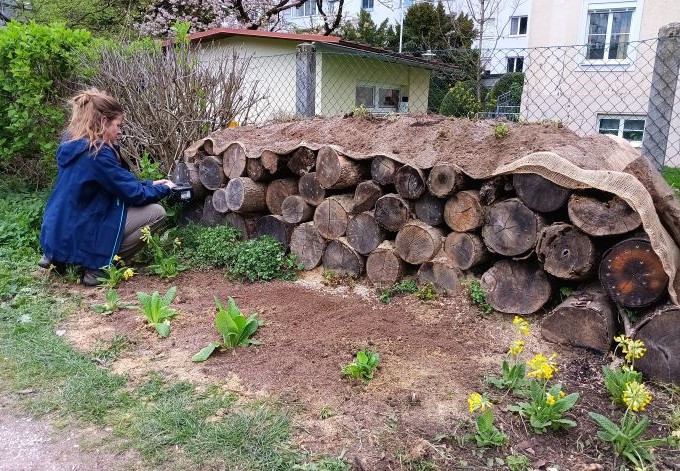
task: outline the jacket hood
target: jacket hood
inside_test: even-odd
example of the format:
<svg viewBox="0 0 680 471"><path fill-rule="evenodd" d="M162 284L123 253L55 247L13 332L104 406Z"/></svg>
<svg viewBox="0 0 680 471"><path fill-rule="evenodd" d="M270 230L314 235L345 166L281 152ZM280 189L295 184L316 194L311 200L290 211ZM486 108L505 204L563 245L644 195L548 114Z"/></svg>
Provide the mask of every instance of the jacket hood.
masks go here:
<svg viewBox="0 0 680 471"><path fill-rule="evenodd" d="M63 167L68 165L82 155L90 153L88 140L84 138L72 141L63 140L57 152L57 161L59 166Z"/></svg>

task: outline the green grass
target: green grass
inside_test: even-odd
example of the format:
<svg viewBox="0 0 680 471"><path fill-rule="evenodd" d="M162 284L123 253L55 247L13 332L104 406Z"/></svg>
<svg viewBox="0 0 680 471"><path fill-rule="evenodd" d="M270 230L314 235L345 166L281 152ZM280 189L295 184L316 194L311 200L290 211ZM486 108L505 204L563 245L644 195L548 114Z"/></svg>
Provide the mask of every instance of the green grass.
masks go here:
<svg viewBox="0 0 680 471"><path fill-rule="evenodd" d="M665 166L662 171L662 174L667 183L675 190L676 196L680 197L680 168L673 167L669 167Z"/></svg>

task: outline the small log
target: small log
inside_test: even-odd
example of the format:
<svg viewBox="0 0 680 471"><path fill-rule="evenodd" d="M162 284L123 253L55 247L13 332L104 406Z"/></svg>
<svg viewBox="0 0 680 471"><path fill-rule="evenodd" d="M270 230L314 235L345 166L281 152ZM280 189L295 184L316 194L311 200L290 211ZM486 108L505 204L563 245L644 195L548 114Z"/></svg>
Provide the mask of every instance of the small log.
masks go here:
<svg viewBox="0 0 680 471"><path fill-rule="evenodd" d="M541 322L541 334L544 339L551 342L592 349L604 353L608 352L617 328L616 321L616 312L608 297L599 284L594 284L572 294L550 312Z"/></svg>
<svg viewBox="0 0 680 471"><path fill-rule="evenodd" d="M432 226L437 226L443 223L444 219L444 208L447 201L429 193L415 200L414 207L415 217Z"/></svg>
<svg viewBox="0 0 680 471"><path fill-rule="evenodd" d="M225 224L238 230L244 239L249 239L253 237L257 221L260 216L254 215L241 214L233 212L230 212L225 215Z"/></svg>
<svg viewBox="0 0 680 471"><path fill-rule="evenodd" d="M292 154L290 159L287 164L288 168L296 175L301 176L313 170L316 164L316 152L304 146L295 150Z"/></svg>
<svg viewBox="0 0 680 471"><path fill-rule="evenodd" d="M622 199L614 195L602 193L596 197L576 194L571 195L568 204L568 212L571 223L587 234L593 236L605 236L623 234L637 229L641 224L640 216Z"/></svg>
<svg viewBox="0 0 680 471"><path fill-rule="evenodd" d="M374 208L376 202L383 194L382 189L378 183L369 179L368 181L364 181L358 184L355 190L353 204L353 212L358 213L368 211Z"/></svg>
<svg viewBox="0 0 680 471"><path fill-rule="evenodd" d="M463 188L465 181L465 176L461 169L454 164L446 163L441 163L435 165L430 171L427 182L427 186L432 195L441 198L446 198Z"/></svg>
<svg viewBox="0 0 680 471"><path fill-rule="evenodd" d="M543 217L528 208L518 198L512 198L495 204L489 207L486 216L486 223L482 228L482 236L487 247L490 251L507 256L518 256L535 248L538 236L544 225Z"/></svg>
<svg viewBox="0 0 680 471"><path fill-rule="evenodd" d="M268 172L272 175L276 174L282 170L286 165L290 158L289 156L285 156L277 154L271 151L265 150L260 156L261 163Z"/></svg>
<svg viewBox="0 0 680 471"><path fill-rule="evenodd" d="M336 239L344 235L346 231L352 207L353 195L349 194L328 197L316 209L313 219L315 225L320 234L327 239Z"/></svg>
<svg viewBox="0 0 680 471"><path fill-rule="evenodd" d="M599 266L599 278L604 288L613 300L624 307L637 308L648 306L665 296L669 279L663 268L660 258L652 249L650 242L643 238L634 237L623 241L613 246L604 254Z"/></svg>
<svg viewBox="0 0 680 471"><path fill-rule="evenodd" d="M569 224L557 223L541 229L536 246L536 252L544 270L558 278L568 280L584 280L591 274L595 265L596 251L593 241L588 236Z"/></svg>
<svg viewBox="0 0 680 471"><path fill-rule="evenodd" d="M266 206L272 214L279 215L283 214L281 208L284 200L289 196L298 194L298 181L293 178L288 178L286 179L278 179L273 181L268 184L266 192Z"/></svg>
<svg viewBox="0 0 680 471"><path fill-rule="evenodd" d="M551 291L551 285L545 272L535 263L527 261L517 261L505 259L497 262L482 275L480 282L486 294L486 302L497 311L514 314L530 314L537 311L550 299Z"/></svg>
<svg viewBox="0 0 680 471"><path fill-rule="evenodd" d="M427 191L426 178L425 173L421 169L407 165L402 165L397 171L395 177L394 184L399 195L407 199L416 199L422 196Z"/></svg>
<svg viewBox="0 0 680 471"><path fill-rule="evenodd" d="M207 195L204 201L203 207L203 211L201 217L201 224L209 227L213 226L222 225L224 222L226 215L218 212L215 209L212 202L212 195Z"/></svg>
<svg viewBox="0 0 680 471"><path fill-rule="evenodd" d="M353 249L344 237L330 241L325 250L322 259L322 264L325 269L333 272L344 273L354 276L359 276L363 273L365 263L364 258Z"/></svg>
<svg viewBox="0 0 680 471"><path fill-rule="evenodd" d="M392 232L397 232L404 226L411 216L411 204L396 194L387 194L378 199L375 206L374 216L377 222L385 229Z"/></svg>
<svg viewBox="0 0 680 471"><path fill-rule="evenodd" d="M513 190L511 182L503 176L498 176L482 183L479 192L480 201L483 206L490 206L498 200L505 194Z"/></svg>
<svg viewBox="0 0 680 471"><path fill-rule="evenodd" d="M198 167L196 163L180 162L182 161L176 163L171 176L171 180L175 183L181 186L190 185L193 191L193 198L197 200L203 199L208 192L200 180Z"/></svg>
<svg viewBox="0 0 680 471"><path fill-rule="evenodd" d="M199 164L199 178L204 187L210 190L215 190L223 186L226 182L226 177L222 169L222 162L221 158L214 156L206 156Z"/></svg>
<svg viewBox="0 0 680 471"><path fill-rule="evenodd" d="M432 260L440 251L444 234L441 229L432 227L421 221L414 220L406 223L396 236L395 243L396 251L401 258L408 263L413 264L420 264Z"/></svg>
<svg viewBox="0 0 680 471"><path fill-rule="evenodd" d="M312 222L308 222L299 225L293 231L290 242L290 253L296 256L296 262L301 264L305 270L310 270L318 266L322 259L327 243L326 239L323 238Z"/></svg>
<svg viewBox="0 0 680 471"><path fill-rule="evenodd" d="M318 206L326 198L326 191L319 183L316 176L316 172L310 172L300 177L298 184L298 190L301 197L308 203L314 206Z"/></svg>
<svg viewBox="0 0 680 471"><path fill-rule="evenodd" d="M324 146L319 150L316 165L316 177L320 185L326 189L343 189L355 186L365 178L368 174L367 168L359 162L352 160L345 156L338 153L329 146Z"/></svg>
<svg viewBox="0 0 680 471"><path fill-rule="evenodd" d="M227 200L227 191L225 188L221 188L214 191L212 195L212 204L215 210L220 213L224 214L229 211Z"/></svg>
<svg viewBox="0 0 680 471"><path fill-rule="evenodd" d="M279 215L266 215L259 218L257 221L253 235L254 238L258 238L264 235L268 235L282 244L286 251L288 250L291 238L295 225L288 223Z"/></svg>
<svg viewBox="0 0 680 471"><path fill-rule="evenodd" d="M290 195L283 201L281 210L283 219L287 222L295 224L300 224L298 223L309 221L313 218L315 207L309 204L299 195Z"/></svg>
<svg viewBox="0 0 680 471"><path fill-rule="evenodd" d="M551 212L563 207L569 197L569 190L537 174L530 173L526 174L517 173L513 175L513 184L518 196L527 207L535 211L544 212Z"/></svg>
<svg viewBox="0 0 680 471"><path fill-rule="evenodd" d="M402 278L405 265L401 258L397 255L393 241L384 241L375 249L370 254L366 262L366 268L367 276L374 285L391 286Z"/></svg>
<svg viewBox="0 0 680 471"><path fill-rule="evenodd" d="M267 209L266 198L267 184L255 182L247 177L237 177L230 180L226 188L227 205L230 210L245 213L251 213L262 212Z"/></svg>
<svg viewBox="0 0 680 471"><path fill-rule="evenodd" d="M444 209L444 219L447 225L456 232L466 232L471 231L483 225L483 211L478 191L470 190L464 190L453 195L446 203Z"/></svg>
<svg viewBox="0 0 680 471"><path fill-rule="evenodd" d="M486 260L488 253L480 236L473 233L466 233L452 232L446 236L444 244L444 251L451 260L454 266L462 270L467 270L477 265Z"/></svg>
<svg viewBox="0 0 680 471"><path fill-rule="evenodd" d="M371 179L382 185L390 185L394 183L397 170L401 167L401 164L388 157L379 155L379 156L374 157L371 163Z"/></svg>
<svg viewBox="0 0 680 471"><path fill-rule="evenodd" d="M634 338L643 341L647 350L642 358L635 360L635 368L643 372L645 378L680 385L680 308L674 305L665 305L646 315L638 324Z"/></svg>
<svg viewBox="0 0 680 471"><path fill-rule="evenodd" d="M385 232L379 225L371 212L365 212L352 217L348 222L346 232L346 237L349 244L361 255L367 255L371 252L385 240Z"/></svg>
<svg viewBox="0 0 680 471"><path fill-rule="evenodd" d="M417 273L417 278L420 283L424 283L428 282L432 284L437 291L443 291L448 295L456 295L461 293L461 280L463 276L461 271L453 265L452 261L445 257L440 257L422 264Z"/></svg>
<svg viewBox="0 0 680 471"><path fill-rule="evenodd" d="M204 142L201 147L206 154L211 155L215 155L214 151L213 142L209 139L205 141Z"/></svg>
<svg viewBox="0 0 680 471"><path fill-rule="evenodd" d="M246 170L246 163L247 159L245 149L241 144L234 142L226 148L222 155L222 162L224 174L230 179L239 177L244 175Z"/></svg>
<svg viewBox="0 0 680 471"><path fill-rule="evenodd" d="M272 180L272 174L264 166L260 158L248 158L246 162L246 173L249 178L254 181L259 182L266 182Z"/></svg>

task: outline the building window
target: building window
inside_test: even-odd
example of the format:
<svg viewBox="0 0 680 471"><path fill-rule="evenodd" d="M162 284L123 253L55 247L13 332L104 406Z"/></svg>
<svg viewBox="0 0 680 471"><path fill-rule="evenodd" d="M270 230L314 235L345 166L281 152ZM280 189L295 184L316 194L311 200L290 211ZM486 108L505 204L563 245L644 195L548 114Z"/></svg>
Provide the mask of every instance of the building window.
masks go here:
<svg viewBox="0 0 680 471"><path fill-rule="evenodd" d="M592 10L588 12L588 28L587 51L586 59L591 60L620 61L628 58L628 46L630 38L634 8L626 8L624 9Z"/></svg>
<svg viewBox="0 0 680 471"><path fill-rule="evenodd" d="M511 17L510 26L510 35L513 36L526 35L527 33L528 20L528 16L517 16L515 17Z"/></svg>
<svg viewBox="0 0 680 471"><path fill-rule="evenodd" d="M359 85L356 87L355 106L363 106L369 109L380 111L397 111L401 97L401 90L398 88L385 88L367 85Z"/></svg>
<svg viewBox="0 0 680 471"><path fill-rule="evenodd" d="M483 38L494 38L496 35L496 30L495 32L496 24L496 19L492 17L491 17L487 19L486 19L484 23Z"/></svg>
<svg viewBox="0 0 680 471"><path fill-rule="evenodd" d="M600 115L598 118L598 130L600 134L610 134L619 136L629 141L633 146L637 147L641 146L644 133L645 121L645 117L641 116L624 116Z"/></svg>
<svg viewBox="0 0 680 471"><path fill-rule="evenodd" d="M522 72L523 70L523 64L524 58L522 57L508 57L507 60L507 72Z"/></svg>
<svg viewBox="0 0 680 471"><path fill-rule="evenodd" d="M375 108L375 87L369 86L356 86L356 94L355 105L358 106L364 105L367 108Z"/></svg>
<svg viewBox="0 0 680 471"><path fill-rule="evenodd" d="M386 109L397 110L400 99L400 90L393 88L380 88L378 91L378 108L382 109Z"/></svg>
<svg viewBox="0 0 680 471"><path fill-rule="evenodd" d="M374 7L374 0L362 0L362 9L367 10L372 10Z"/></svg>
<svg viewBox="0 0 680 471"><path fill-rule="evenodd" d="M293 14L291 15L295 18L313 16L318 14L316 2L315 0L308 0L302 5L292 10Z"/></svg>

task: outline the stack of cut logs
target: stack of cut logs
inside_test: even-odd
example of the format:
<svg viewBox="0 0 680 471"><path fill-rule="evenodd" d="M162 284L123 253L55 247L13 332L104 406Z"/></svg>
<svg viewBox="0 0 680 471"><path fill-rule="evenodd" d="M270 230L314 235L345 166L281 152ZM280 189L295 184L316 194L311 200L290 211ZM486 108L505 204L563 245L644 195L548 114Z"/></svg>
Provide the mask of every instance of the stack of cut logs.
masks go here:
<svg viewBox="0 0 680 471"><path fill-rule="evenodd" d="M407 274L416 273L419 279L449 293L458 291L464 271L479 275L489 304L499 312L526 314L536 312L561 294L561 301L542 322L543 334L551 340L607 351L618 328L616 305L635 310L658 304L666 297L668 278L643 231L639 215L617 196L593 190L572 192L535 174L506 175L483 181L470 179L454 165L443 163L425 170L378 155L370 160L354 160L325 145L317 151L302 146L286 156L265 151L257 158L249 157L241 144L233 143L219 155L213 155L211 141L207 141L194 160L177 164L173 180L193 185L196 197L205 197L200 220L206 225L229 224L239 229L248 237L271 236L290 249L302 266L309 270L321 264L326 269L361 276L364 272L373 284L391 285Z"/></svg>

